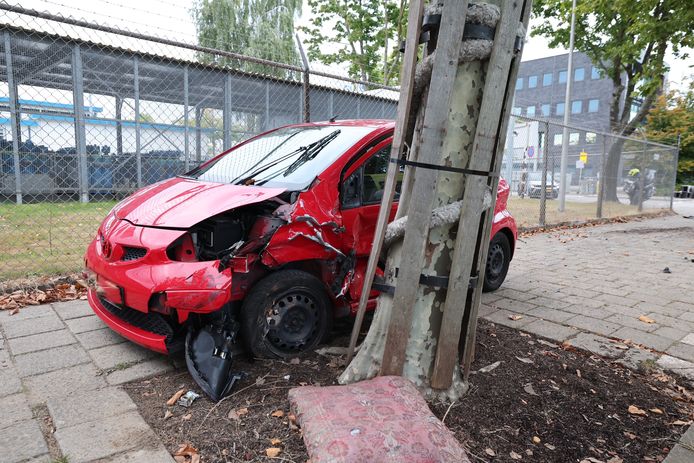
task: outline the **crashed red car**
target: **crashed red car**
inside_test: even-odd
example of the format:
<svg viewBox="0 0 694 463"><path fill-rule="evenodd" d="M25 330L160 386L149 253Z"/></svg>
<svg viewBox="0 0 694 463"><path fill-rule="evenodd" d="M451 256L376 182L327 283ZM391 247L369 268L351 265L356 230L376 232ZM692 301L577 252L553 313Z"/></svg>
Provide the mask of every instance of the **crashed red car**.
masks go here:
<svg viewBox="0 0 694 463"><path fill-rule="evenodd" d="M183 346L184 333L207 326L216 345L238 332L249 350L256 356L289 356L315 347L328 332L333 318L355 313L371 244L389 158L394 122L382 120L359 120L293 125L270 131L240 144L190 172L141 189L115 206L100 226L86 253L86 266L98 284L89 293L89 302L95 313L117 332L138 344L165 354ZM506 208L509 187L500 181L484 289L497 289L505 277L516 240L516 225Z"/></svg>

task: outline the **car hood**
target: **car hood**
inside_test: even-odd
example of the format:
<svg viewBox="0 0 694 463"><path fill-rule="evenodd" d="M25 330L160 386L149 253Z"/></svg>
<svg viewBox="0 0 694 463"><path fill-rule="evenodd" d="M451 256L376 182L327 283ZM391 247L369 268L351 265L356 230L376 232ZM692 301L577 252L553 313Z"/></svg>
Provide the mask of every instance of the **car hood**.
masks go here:
<svg viewBox="0 0 694 463"><path fill-rule="evenodd" d="M173 228L187 228L211 216L239 207L263 201L281 194L285 189L213 183L176 177L143 188L121 202L114 209L115 216L119 219L124 219L136 225Z"/></svg>
<svg viewBox="0 0 694 463"><path fill-rule="evenodd" d="M540 187L542 186L542 182L540 181L534 181L530 182L530 185L534 187ZM554 188L558 188L558 184L556 183L552 183L548 182L547 181L546 186L550 187L550 186Z"/></svg>

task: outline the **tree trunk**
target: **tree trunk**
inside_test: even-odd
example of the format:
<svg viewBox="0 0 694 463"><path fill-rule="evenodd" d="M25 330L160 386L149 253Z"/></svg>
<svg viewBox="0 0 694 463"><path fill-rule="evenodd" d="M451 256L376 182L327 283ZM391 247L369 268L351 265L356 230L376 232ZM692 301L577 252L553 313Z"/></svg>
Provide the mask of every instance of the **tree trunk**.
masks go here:
<svg viewBox="0 0 694 463"><path fill-rule="evenodd" d="M429 396L436 395L454 399L466 391L458 369L454 373L453 384L448 391L433 390L429 384L436 354L437 336L440 330L443 306L446 295L445 289L420 286L416 298L413 318L403 371L403 376L409 379ZM478 61L459 65L454 87L446 137L443 144L441 164L457 167L466 167L471 152L484 84L486 65ZM358 353L339 379L342 384L354 382L376 376L380 370L392 307L393 296L381 293L372 325ZM451 256L456 238L457 222L429 230L423 273L429 275L448 275L451 264ZM464 177L458 173L441 172L438 178L435 208L460 200L463 195ZM399 240L391 245L388 251L386 281L390 285L398 284L393 272L400 264L403 242ZM404 196L399 204L398 217L406 214L408 202ZM421 144L418 138L421 132L417 130L414 135L417 141L411 145L415 149ZM416 125L421 126L422 110ZM407 183L403 180L403 193Z"/></svg>
<svg viewBox="0 0 694 463"><path fill-rule="evenodd" d="M605 190L604 200L615 202L619 202L617 195L618 182L619 178L619 168L621 155L625 141L623 138L617 138L611 145L608 154L607 161L605 165L605 171L603 174L603 183Z"/></svg>

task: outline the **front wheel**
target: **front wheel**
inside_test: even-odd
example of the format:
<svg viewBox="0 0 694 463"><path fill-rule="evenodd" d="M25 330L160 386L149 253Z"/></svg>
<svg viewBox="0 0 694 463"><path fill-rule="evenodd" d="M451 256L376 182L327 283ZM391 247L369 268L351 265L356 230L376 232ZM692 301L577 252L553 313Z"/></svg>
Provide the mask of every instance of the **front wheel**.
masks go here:
<svg viewBox="0 0 694 463"><path fill-rule="evenodd" d="M511 256L511 249L508 237L502 232L498 232L492 239L490 243L487 258L486 270L485 270L483 290L487 292L493 291L499 288L505 279L510 264Z"/></svg>
<svg viewBox="0 0 694 463"><path fill-rule="evenodd" d="M322 282L309 273L297 270L282 270L270 274L253 287L244 301L242 308L242 333L246 346L255 357L265 358L269 357L290 358L302 352L314 349L328 333L331 322L331 304Z"/></svg>

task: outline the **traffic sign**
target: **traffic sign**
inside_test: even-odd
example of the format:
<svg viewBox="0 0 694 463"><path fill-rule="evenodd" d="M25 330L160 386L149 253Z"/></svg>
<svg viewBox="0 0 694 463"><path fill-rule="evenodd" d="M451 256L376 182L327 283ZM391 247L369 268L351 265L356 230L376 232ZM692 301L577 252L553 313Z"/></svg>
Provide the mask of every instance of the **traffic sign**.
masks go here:
<svg viewBox="0 0 694 463"><path fill-rule="evenodd" d="M534 157L534 146L528 146L527 151L527 157L530 158Z"/></svg>
<svg viewBox="0 0 694 463"><path fill-rule="evenodd" d="M580 152L580 156L579 158L582 163L585 164L588 162L588 153L584 151L582 151Z"/></svg>

